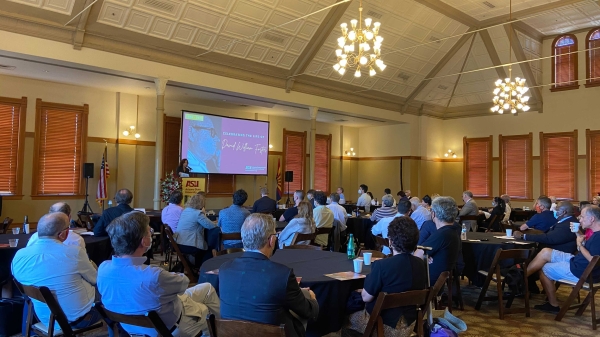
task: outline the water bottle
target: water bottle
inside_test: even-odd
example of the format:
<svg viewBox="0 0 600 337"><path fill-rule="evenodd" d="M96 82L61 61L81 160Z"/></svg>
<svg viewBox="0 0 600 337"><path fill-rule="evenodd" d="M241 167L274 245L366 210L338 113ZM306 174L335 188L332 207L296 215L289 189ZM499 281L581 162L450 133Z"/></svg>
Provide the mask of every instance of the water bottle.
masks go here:
<svg viewBox="0 0 600 337"><path fill-rule="evenodd" d="M112 206L112 199L109 199L108 202L108 208L111 208Z"/></svg>
<svg viewBox="0 0 600 337"><path fill-rule="evenodd" d="M466 239L467 241L467 228L466 224L463 223L462 225L461 236L461 240L465 241Z"/></svg>
<svg viewBox="0 0 600 337"><path fill-rule="evenodd" d="M29 226L28 222L28 218L27 214L24 218L23 229L23 234L29 234Z"/></svg>
<svg viewBox="0 0 600 337"><path fill-rule="evenodd" d="M353 260L355 258L354 239L353 234L350 234L348 241L347 248L347 255L349 260Z"/></svg>

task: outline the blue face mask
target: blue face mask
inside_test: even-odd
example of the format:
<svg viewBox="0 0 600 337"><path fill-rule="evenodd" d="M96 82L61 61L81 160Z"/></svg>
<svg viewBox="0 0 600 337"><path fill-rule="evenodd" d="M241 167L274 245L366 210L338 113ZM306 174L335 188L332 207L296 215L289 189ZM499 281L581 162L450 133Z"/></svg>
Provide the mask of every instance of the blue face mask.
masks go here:
<svg viewBox="0 0 600 337"><path fill-rule="evenodd" d="M556 219L559 217L558 212L555 210L553 210L553 214Z"/></svg>

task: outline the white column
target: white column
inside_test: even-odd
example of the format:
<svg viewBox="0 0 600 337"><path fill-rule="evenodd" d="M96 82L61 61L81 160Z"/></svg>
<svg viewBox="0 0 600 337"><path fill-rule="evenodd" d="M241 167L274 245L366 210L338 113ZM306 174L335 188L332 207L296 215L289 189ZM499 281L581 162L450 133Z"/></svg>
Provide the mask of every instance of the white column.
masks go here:
<svg viewBox="0 0 600 337"><path fill-rule="evenodd" d="M163 133L164 123L164 102L166 85L168 81L167 79L160 78L155 80L157 97L156 112L156 131L155 162L155 169L154 202L154 209L161 209L160 194L160 181L162 177L163 163L163 157L164 137Z"/></svg>
<svg viewBox="0 0 600 337"><path fill-rule="evenodd" d="M316 119L318 111L318 107L309 107L309 109L311 120L310 146L309 154L310 154L309 178L310 184L310 188L313 189L315 188L315 162L316 154L315 156L316 148Z"/></svg>

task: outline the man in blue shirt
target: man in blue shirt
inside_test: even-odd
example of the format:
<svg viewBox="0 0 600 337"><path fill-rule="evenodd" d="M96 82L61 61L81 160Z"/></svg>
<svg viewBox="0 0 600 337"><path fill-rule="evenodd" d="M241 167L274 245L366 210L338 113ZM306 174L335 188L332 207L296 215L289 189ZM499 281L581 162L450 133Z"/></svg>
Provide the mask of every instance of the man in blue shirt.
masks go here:
<svg viewBox="0 0 600 337"><path fill-rule="evenodd" d="M346 200L344 194L344 189L342 187L338 187L337 190L337 194L339 195L340 199L339 203L340 205L345 204Z"/></svg>
<svg viewBox="0 0 600 337"><path fill-rule="evenodd" d="M208 336L207 314L212 313L220 318L220 302L215 290L209 283L202 283L188 289L189 279L183 274L171 273L157 266L144 265L144 254L152 246L152 233L147 216L140 212L130 212L114 220L107 229L115 254L112 259L101 263L98 272L98 290L102 297L102 302L107 309L117 313L129 315L142 315L151 310L156 311L173 336L194 337L201 333ZM157 333L154 329L122 324L123 328L129 333L156 337Z"/></svg>
<svg viewBox="0 0 600 337"><path fill-rule="evenodd" d="M233 204L229 207L223 209L219 212L218 225L221 229L221 233L240 233L242 225L246 217L250 215L249 211L242 206L246 201L248 197L247 192L241 189L234 192L233 197ZM241 240L225 240L223 243L225 249L232 248L243 248Z"/></svg>
<svg viewBox="0 0 600 337"><path fill-rule="evenodd" d="M520 231L524 231L528 229L535 229L541 231L545 233L556 223L556 219L551 209L552 204L551 200L547 197L544 196L539 198L536 203L540 210L540 213L535 214L533 217L520 227Z"/></svg>
<svg viewBox="0 0 600 337"><path fill-rule="evenodd" d="M422 205L420 200L417 196L410 199L412 207L412 212L411 217L416 223L420 231L425 221L431 220L431 215L429 210Z"/></svg>
<svg viewBox="0 0 600 337"><path fill-rule="evenodd" d="M93 230L94 232L94 236L107 236L106 227L110 224L112 220L126 213L133 211L133 209L130 205L132 201L133 197L132 192L127 189L121 189L116 193L115 198L118 205L115 207L107 208L102 214L99 220L95 225Z"/></svg>

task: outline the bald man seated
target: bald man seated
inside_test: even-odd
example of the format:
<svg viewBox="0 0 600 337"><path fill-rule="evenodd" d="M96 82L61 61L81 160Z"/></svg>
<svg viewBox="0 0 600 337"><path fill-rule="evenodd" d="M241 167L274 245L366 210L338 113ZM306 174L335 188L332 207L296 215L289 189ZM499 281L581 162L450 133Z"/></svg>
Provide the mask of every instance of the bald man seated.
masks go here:
<svg viewBox="0 0 600 337"><path fill-rule="evenodd" d="M78 234L69 230L69 234L63 244L68 245L77 245L84 249L86 248L84 239ZM69 217L69 220L71 220L71 208L67 203L63 202L59 202L52 205L49 210L49 213L54 213L58 212L63 213ZM32 235L27 243L27 246L30 246L37 242L39 238L39 234L37 232Z"/></svg>

